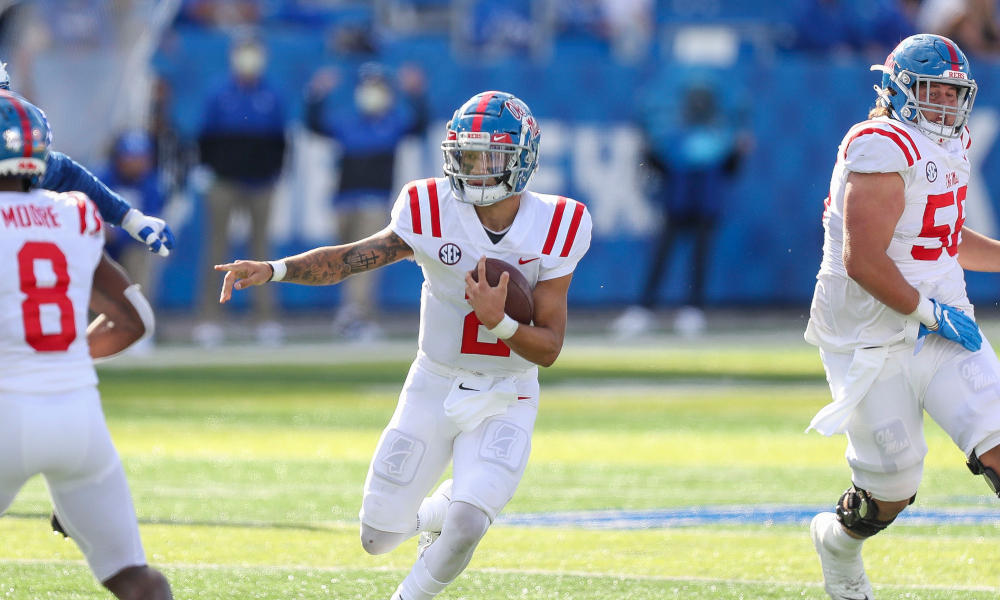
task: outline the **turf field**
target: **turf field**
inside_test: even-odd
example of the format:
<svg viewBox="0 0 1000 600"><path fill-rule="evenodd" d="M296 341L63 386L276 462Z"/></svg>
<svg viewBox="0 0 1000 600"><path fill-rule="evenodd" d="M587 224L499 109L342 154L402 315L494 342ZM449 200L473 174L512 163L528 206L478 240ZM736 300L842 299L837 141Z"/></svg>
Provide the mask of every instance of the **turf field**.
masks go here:
<svg viewBox="0 0 1000 600"><path fill-rule="evenodd" d="M600 344L570 344L557 365L543 372L543 395L528 470L517 496L507 508L510 523L498 522L480 546L469 570L440 597L450 599L824 598L819 567L804 523L752 518L754 509L829 507L850 482L843 456L844 439L802 433L813 413L829 399L818 357L811 347L793 343L748 346L726 343L620 349ZM386 599L413 563L415 541L381 558L366 556L357 540L357 511L368 462L379 434L391 414L407 367L406 352L348 353L342 360L308 348L298 351L328 365L214 364L222 361L199 356L165 368L120 367L101 370L101 389L111 430L127 468L149 559L167 573L178 599L311 598ZM958 520L901 522L867 544L868 569L880 598L1000 598L999 516L965 524ZM109 598L88 574L75 545L50 534L45 486L35 478L0 522L0 598ZM967 472L962 455L939 429L928 420L929 455L916 509L1000 514L984 483ZM747 519L676 527L594 529L542 520L540 526L511 525L519 518L607 510L669 512L734 508Z"/></svg>

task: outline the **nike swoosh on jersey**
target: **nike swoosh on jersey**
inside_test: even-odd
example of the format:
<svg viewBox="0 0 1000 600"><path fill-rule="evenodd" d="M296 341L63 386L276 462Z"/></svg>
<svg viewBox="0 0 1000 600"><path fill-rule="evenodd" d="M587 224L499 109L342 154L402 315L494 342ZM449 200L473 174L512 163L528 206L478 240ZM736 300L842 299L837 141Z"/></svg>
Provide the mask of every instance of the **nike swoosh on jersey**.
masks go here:
<svg viewBox="0 0 1000 600"><path fill-rule="evenodd" d="M469 388L464 386L464 384L460 383L458 387L460 389L466 391L472 391L479 392L480 390Z"/></svg>
<svg viewBox="0 0 1000 600"><path fill-rule="evenodd" d="M531 399L531 396L518 396L518 400L526 400Z"/></svg>
<svg viewBox="0 0 1000 600"><path fill-rule="evenodd" d="M521 265L527 264L536 260L539 260L540 257L537 257L526 260L522 258L519 258L518 263Z"/></svg>

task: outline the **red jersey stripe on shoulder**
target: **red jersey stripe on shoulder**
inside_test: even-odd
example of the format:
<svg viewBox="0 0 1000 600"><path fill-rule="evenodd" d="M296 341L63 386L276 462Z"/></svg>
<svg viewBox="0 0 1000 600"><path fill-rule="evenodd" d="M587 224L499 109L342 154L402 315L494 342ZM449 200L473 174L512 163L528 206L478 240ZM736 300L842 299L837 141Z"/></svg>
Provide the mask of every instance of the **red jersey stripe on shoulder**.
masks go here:
<svg viewBox="0 0 1000 600"><path fill-rule="evenodd" d="M72 194L76 201L79 213L80 221L80 234L83 235L86 231L87 226L86 217L86 210L87 208L86 203L83 198L75 194Z"/></svg>
<svg viewBox="0 0 1000 600"><path fill-rule="evenodd" d="M567 257L573 245L585 208L581 202L575 201L575 206L567 235L560 257Z"/></svg>
<svg viewBox="0 0 1000 600"><path fill-rule="evenodd" d="M550 226L545 243L542 250L542 254L550 254L554 245L560 226L567 199L565 197L559 196L557 200L554 214Z"/></svg>
<svg viewBox="0 0 1000 600"><path fill-rule="evenodd" d="M970 148L971 144L971 133L968 127L964 126L965 137L966 137L968 141L967 142L965 146L966 151Z"/></svg>
<svg viewBox="0 0 1000 600"><path fill-rule="evenodd" d="M431 224L431 233L433 237L442 238L440 212L436 180L432 178L425 180L427 185L430 210Z"/></svg>
<svg viewBox="0 0 1000 600"><path fill-rule="evenodd" d="M494 95L494 92L487 92L482 97L476 108L476 113L477 113L473 119L472 128L472 132L479 132L481 129L483 117L491 99Z"/></svg>
<svg viewBox="0 0 1000 600"><path fill-rule="evenodd" d="M408 189L410 210L411 212L411 225L413 233L418 234L422 234L421 218L418 191L416 184L411 184Z"/></svg>
<svg viewBox="0 0 1000 600"><path fill-rule="evenodd" d="M903 152L907 160L907 166L913 166L914 162L909 150L904 142L895 133L872 127L863 129L850 138L845 146L844 151L843 158L846 158L850 144L856 139L862 136L870 134L878 134L886 137L894 141Z"/></svg>
<svg viewBox="0 0 1000 600"><path fill-rule="evenodd" d="M921 157L919 151L915 143L908 133L902 128L896 125L891 123L887 123L891 128L901 135L906 138L913 150L915 154L916 159L920 161Z"/></svg>

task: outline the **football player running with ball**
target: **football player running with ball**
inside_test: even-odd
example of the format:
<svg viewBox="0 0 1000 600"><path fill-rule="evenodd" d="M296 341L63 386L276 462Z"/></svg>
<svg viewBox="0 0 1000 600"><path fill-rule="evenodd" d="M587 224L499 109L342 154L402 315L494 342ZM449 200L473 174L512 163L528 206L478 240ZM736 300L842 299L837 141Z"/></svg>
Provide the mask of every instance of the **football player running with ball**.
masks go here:
<svg viewBox="0 0 1000 600"><path fill-rule="evenodd" d="M0 261L7 275L0 279L0 514L6 511L25 482L36 474L43 474L63 530L77 542L96 578L120 599L169 600L171 592L165 577L147 565L124 469L105 423L92 359L115 355L154 331L153 312L137 287L130 284L123 271L103 254L104 226L95 204L82 192L56 193L34 189L46 173L49 127L40 109L7 92L0 93L0 228ZM88 307L97 317L88 327Z"/></svg>
<svg viewBox="0 0 1000 600"><path fill-rule="evenodd" d="M228 301L233 291L275 280L316 285L337 283L349 276L412 257L423 270L419 350L404 385L396 411L380 439L367 476L360 515L362 545L371 555L388 552L418 533L418 559L391 599L431 600L466 568L480 539L515 492L526 467L539 400L537 365L551 366L562 349L567 316L567 294L573 271L591 244L591 217L583 204L564 197L536 194L525 190L538 165L539 127L526 104L508 93L490 91L476 95L455 112L442 145L445 177L412 182L399 193L388 228L357 243L321 248L275 262L240 261L215 268L227 272L220 301ZM494 288L486 278L486 257L510 262L533 288L533 324L520 324L504 313L509 275L503 274ZM426 497L453 460L453 478ZM476 268L478 283L469 273Z"/></svg>
<svg viewBox="0 0 1000 600"><path fill-rule="evenodd" d="M835 513L821 513L812 520L811 535L821 561L826 592L835 600L873 600L873 592L862 563L861 548L865 540L885 529L916 497L927 449L922 427L925 410L966 454L971 472L983 475L993 492L1000 492L1000 399L997 385L981 385L1000 379L1000 362L974 321L973 307L967 297L964 270L1000 272L1000 243L964 227L970 167L966 154L972 142L967 124L977 90L966 55L950 40L936 35L913 35L900 43L883 64L871 67L883 73L876 106L867 120L852 127L840 145L826 205L824 254L805 338L819 347L834 401L819 412L809 425L824 435L847 433L846 458L852 470L852 485L839 499Z"/></svg>

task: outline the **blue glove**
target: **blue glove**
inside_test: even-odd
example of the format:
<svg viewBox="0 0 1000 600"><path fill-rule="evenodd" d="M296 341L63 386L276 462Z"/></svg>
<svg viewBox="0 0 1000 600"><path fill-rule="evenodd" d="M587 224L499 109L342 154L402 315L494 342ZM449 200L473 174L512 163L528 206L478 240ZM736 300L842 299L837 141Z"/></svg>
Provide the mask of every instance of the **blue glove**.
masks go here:
<svg viewBox="0 0 1000 600"><path fill-rule="evenodd" d="M923 324L920 325L918 339L933 333L962 346L967 350L975 352L981 348L982 342L982 337L977 324L961 310L931 299L934 309L934 316L937 321L936 327L932 329Z"/></svg>
<svg viewBox="0 0 1000 600"><path fill-rule="evenodd" d="M147 216L136 209L130 209L122 220L121 227L136 239L146 244L152 252L164 257L168 256L175 243L175 237L168 225L161 219Z"/></svg>

